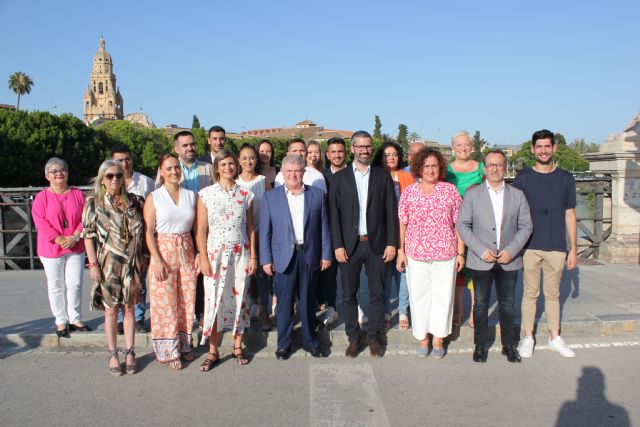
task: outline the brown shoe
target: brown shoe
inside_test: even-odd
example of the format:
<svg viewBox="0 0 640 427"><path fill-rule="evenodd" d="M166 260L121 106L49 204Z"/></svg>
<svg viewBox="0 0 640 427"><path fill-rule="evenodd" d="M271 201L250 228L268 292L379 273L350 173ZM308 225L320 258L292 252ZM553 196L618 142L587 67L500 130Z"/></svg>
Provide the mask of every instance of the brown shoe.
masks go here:
<svg viewBox="0 0 640 427"><path fill-rule="evenodd" d="M345 352L345 356L351 358L356 358L359 352L359 341L351 341L348 346Z"/></svg>
<svg viewBox="0 0 640 427"><path fill-rule="evenodd" d="M368 346L369 344L370 353L372 357L382 357L382 348L381 344L377 341L369 341Z"/></svg>

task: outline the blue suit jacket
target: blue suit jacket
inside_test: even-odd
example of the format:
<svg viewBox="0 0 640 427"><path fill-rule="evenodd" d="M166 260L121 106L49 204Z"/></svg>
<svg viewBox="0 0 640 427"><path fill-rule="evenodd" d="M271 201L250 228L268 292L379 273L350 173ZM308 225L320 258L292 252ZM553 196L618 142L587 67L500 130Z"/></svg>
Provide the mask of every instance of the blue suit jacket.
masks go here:
<svg viewBox="0 0 640 427"><path fill-rule="evenodd" d="M292 220L285 191L285 186L279 186L265 193L260 210L260 265L274 264L276 272L284 272L292 259L295 249L295 238ZM313 269L318 269L322 260L332 260L332 252L326 195L321 190L305 185L304 198L304 248L303 252L306 263Z"/></svg>

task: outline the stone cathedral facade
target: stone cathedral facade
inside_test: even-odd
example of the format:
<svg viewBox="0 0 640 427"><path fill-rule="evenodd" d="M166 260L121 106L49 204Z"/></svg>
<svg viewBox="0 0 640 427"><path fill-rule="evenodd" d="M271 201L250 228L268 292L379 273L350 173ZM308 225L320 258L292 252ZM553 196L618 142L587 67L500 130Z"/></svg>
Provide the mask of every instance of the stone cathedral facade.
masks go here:
<svg viewBox="0 0 640 427"><path fill-rule="evenodd" d="M105 48L105 40L101 36L99 49L93 59L93 67L90 74L89 83L84 95L84 123L89 124L98 119L115 120L120 120L124 118L123 109L123 99L116 82L116 77L113 71L113 65L111 57Z"/></svg>

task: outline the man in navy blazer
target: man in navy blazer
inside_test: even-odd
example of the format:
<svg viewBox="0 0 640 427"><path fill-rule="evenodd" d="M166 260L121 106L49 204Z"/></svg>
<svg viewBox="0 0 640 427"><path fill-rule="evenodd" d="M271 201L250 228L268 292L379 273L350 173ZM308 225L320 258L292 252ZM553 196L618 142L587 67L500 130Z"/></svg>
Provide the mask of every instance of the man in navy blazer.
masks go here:
<svg viewBox="0 0 640 427"><path fill-rule="evenodd" d="M331 264L332 254L328 212L325 195L322 190L303 184L302 179L305 169L304 159L297 155L287 155L282 162L282 171L285 185L277 187L265 193L261 207L260 230L260 263L268 276L274 275L274 290L277 297L276 322L278 337L278 348L275 355L280 361L290 357L291 337L294 325L294 303L296 295L299 295L303 340L303 348L314 357L327 357L327 353L321 350L315 333L316 291L318 271L326 270Z"/></svg>

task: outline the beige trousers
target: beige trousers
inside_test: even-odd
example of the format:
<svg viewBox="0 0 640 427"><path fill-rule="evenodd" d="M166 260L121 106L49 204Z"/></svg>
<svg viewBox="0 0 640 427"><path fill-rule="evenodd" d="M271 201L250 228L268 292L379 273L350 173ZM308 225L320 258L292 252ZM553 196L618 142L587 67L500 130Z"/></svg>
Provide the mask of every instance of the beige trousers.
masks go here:
<svg viewBox="0 0 640 427"><path fill-rule="evenodd" d="M541 271L543 272L545 305L545 310L549 331L559 333L560 327L560 285L567 253L555 251L531 250L527 249L524 253L523 260L523 268L524 290L521 309L522 313L522 328L524 332L533 332L534 326L537 300L540 294L541 278Z"/></svg>

